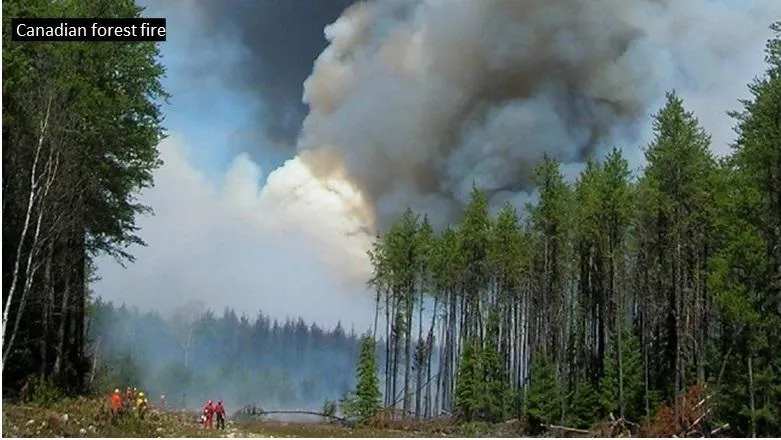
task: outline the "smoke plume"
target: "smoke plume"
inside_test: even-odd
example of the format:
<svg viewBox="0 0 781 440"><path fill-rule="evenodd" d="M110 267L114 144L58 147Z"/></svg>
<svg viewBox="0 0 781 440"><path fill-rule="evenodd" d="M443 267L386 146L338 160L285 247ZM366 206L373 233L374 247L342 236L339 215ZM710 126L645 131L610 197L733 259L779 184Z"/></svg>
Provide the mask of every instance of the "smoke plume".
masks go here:
<svg viewBox="0 0 781 440"><path fill-rule="evenodd" d="M567 0L389 0L355 4L324 30L330 44L319 57L305 85L304 97L310 108L298 145L304 160L318 177L341 175L356 186L370 205L380 227L408 206L429 212L438 221L452 220L461 212L473 184L489 193L495 203L524 197L530 189L530 172L545 154L574 166L615 140L618 127L631 134L636 123L645 123L652 104L669 88L704 83L719 76L719 68L738 59L749 43L760 49L762 41L758 36L767 26L761 18L749 25L745 8L710 1L618 0L571 1ZM747 28L724 37L724 28L748 24ZM718 112L734 107L736 101L726 101ZM780 3L764 4L775 11L781 11Z"/></svg>
<svg viewBox="0 0 781 440"><path fill-rule="evenodd" d="M256 90L268 110L265 124L270 137L291 139L298 133L302 112L309 108L296 144L301 158L320 180L346 179L362 194L365 205L351 207L369 227L384 226L408 206L428 213L440 224L458 218L473 184L490 193L494 206L509 200L520 204L528 197L531 171L546 153L575 171L586 158L615 143L633 149L647 138L648 117L666 90L676 88L709 126L722 149L730 134L723 112L735 107L751 75L759 73L757 61L771 18L781 16L781 2L764 0L738 2L705 0L377 0L354 3L323 30L329 45L322 41L321 28L348 4L345 0L301 2L288 1L234 2L198 2L210 24L206 31L222 32L232 24L245 52L234 71L240 85ZM323 48L309 76L312 55Z"/></svg>

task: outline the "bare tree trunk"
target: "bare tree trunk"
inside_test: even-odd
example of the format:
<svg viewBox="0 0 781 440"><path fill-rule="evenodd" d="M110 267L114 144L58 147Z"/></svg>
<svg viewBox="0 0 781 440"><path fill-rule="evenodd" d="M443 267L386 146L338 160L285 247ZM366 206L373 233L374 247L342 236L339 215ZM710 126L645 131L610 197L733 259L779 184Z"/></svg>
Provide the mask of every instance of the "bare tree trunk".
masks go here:
<svg viewBox="0 0 781 440"><path fill-rule="evenodd" d="M755 398L753 378L753 373L752 356L753 355L749 354L747 362L749 378L749 385L750 407L751 414L750 418L751 422L751 434L752 438L757 438L756 425L756 417Z"/></svg>
<svg viewBox="0 0 781 440"><path fill-rule="evenodd" d="M391 319L391 292L390 288L385 288L385 322L386 326L385 331L386 340L385 361L385 407L390 406L395 398L392 393L391 374L391 367L392 355L391 351L393 346Z"/></svg>
<svg viewBox="0 0 781 440"><path fill-rule="evenodd" d="M45 380L47 374L48 366L49 349L51 340L52 311L55 299L54 290L51 276L52 272L54 248L54 241L50 241L47 247L47 253L44 274L44 288L46 291L46 295L42 309L43 320L42 324L43 328L43 334L41 344L41 360L40 381Z"/></svg>
<svg viewBox="0 0 781 440"><path fill-rule="evenodd" d="M60 309L60 317L58 333L57 354L53 369L53 376L61 380L66 353L68 313L68 305L70 300L71 288L70 274L66 274Z"/></svg>
<svg viewBox="0 0 781 440"><path fill-rule="evenodd" d="M90 387L93 385L98 363L100 347L101 342L101 338L98 338L95 345L95 349L93 355L92 365L90 375L89 382Z"/></svg>
<svg viewBox="0 0 781 440"><path fill-rule="evenodd" d="M375 303L375 312L373 330L373 338L376 342L377 337L377 333L379 314L380 307L381 291L381 287L378 285L377 287Z"/></svg>
<svg viewBox="0 0 781 440"><path fill-rule="evenodd" d="M30 188L23 225L15 256L11 282L3 313L0 335L4 345L2 366L0 366L0 370L4 369L16 335L16 330L7 338L7 328L11 306L16 294L17 287L19 280L25 240L31 223L36 199L41 178L38 173L38 164L48 130L53 96L49 96L47 102L43 118L42 118L30 176ZM17 316L23 315L26 301L26 292L22 292L22 297L16 312ZM19 328L17 323L14 328Z"/></svg>
<svg viewBox="0 0 781 440"><path fill-rule="evenodd" d="M432 316L426 343L427 364L426 365L426 381L427 379L425 406L425 417L431 417L432 389L432 380L431 369L432 359L435 342L435 328L439 302L439 291L435 295Z"/></svg>
<svg viewBox="0 0 781 440"><path fill-rule="evenodd" d="M674 295L673 302L674 317L675 347L675 385L674 396L676 404L674 408L675 418L676 422L680 420L681 410L677 397L683 388L682 348L681 343L682 336L681 327L681 317L682 313L681 300L681 258L681 243L676 235L676 254L673 273L674 273L672 290Z"/></svg>
<svg viewBox="0 0 781 440"><path fill-rule="evenodd" d="M423 296L421 291L418 322L418 345L415 356L416 380L415 405L415 417L420 419L421 413L422 395L424 364L425 342L422 337L423 333L423 313L424 309L423 304Z"/></svg>
<svg viewBox="0 0 781 440"><path fill-rule="evenodd" d="M3 353L4 359L8 358L14 341L18 332L21 321L26 304L31 292L36 273L43 263L38 261L38 257L41 243L41 229L45 213L44 202L54 182L59 164L58 157L55 153L53 148L51 148L47 159L45 172L39 177L42 179L46 177L41 190L37 195L39 200L35 228L28 251L24 277L25 281L23 287L21 299L19 307L8 344ZM35 184L35 188L40 184L40 180Z"/></svg>
<svg viewBox="0 0 781 440"><path fill-rule="evenodd" d="M649 375L648 330L648 315L649 309L648 292L644 290L642 296L643 311L642 318L642 329L641 331L642 337L644 388L644 402L645 416L650 418L650 398ZM645 281L644 285L648 286L648 268L646 267L643 272L644 281Z"/></svg>
<svg viewBox="0 0 781 440"><path fill-rule="evenodd" d="M623 353L623 303L621 293L617 293L616 282L616 273L615 260L611 245L610 264L611 293L615 298L617 303L616 320L617 346L619 389L619 410L620 418L624 419L625 413L624 386Z"/></svg>

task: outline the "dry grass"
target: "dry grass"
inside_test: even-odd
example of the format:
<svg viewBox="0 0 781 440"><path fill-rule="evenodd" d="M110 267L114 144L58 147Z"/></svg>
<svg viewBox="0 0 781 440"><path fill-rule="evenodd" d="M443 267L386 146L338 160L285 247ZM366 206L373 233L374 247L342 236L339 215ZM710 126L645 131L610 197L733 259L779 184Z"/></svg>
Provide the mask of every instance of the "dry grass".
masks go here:
<svg viewBox="0 0 781 440"><path fill-rule="evenodd" d="M109 413L106 399L82 398L64 399L47 407L32 405L21 405L4 402L2 407L3 419L3 437L216 437L385 437L515 437L521 433L514 425L463 424L459 425L449 418L431 421L393 420L380 416L368 426L360 426L352 429L338 424L271 421L228 422L225 431L206 430L196 423L196 414L192 413L150 411L145 419L141 420L131 414L114 419Z"/></svg>
<svg viewBox="0 0 781 440"><path fill-rule="evenodd" d="M159 413L152 410L143 421L131 414L118 418L112 418L103 399L83 398L66 399L47 408L34 405L20 405L4 402L2 408L3 418L2 422L3 436L8 437L181 437L208 437L209 435L196 424L190 421L192 417L174 413Z"/></svg>

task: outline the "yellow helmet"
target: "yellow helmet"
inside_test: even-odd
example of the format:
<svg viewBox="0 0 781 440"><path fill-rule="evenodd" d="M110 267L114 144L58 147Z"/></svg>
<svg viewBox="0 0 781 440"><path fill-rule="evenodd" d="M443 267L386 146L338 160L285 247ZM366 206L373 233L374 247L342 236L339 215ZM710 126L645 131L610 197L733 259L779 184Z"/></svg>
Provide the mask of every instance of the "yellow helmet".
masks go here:
<svg viewBox="0 0 781 440"><path fill-rule="evenodd" d="M139 392L138 396L143 398L144 397L144 393L143 392Z"/></svg>
<svg viewBox="0 0 781 440"><path fill-rule="evenodd" d="M121 393L120 392L119 388L115 388L117 389L114 389L114 393L119 394L117 393Z"/></svg>

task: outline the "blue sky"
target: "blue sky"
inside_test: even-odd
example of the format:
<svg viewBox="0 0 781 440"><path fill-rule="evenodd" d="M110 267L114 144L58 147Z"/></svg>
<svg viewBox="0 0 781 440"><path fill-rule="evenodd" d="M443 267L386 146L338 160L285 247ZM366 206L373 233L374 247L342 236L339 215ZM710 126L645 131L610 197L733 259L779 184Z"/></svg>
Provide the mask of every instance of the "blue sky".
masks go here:
<svg viewBox="0 0 781 440"><path fill-rule="evenodd" d="M163 84L172 95L168 104L164 106L165 124L168 131L183 134L192 148L191 155L192 165L205 172L211 177L216 177L222 174L229 165L232 157L228 140L240 122L246 120L249 115L241 104L240 96L227 92L213 77L201 82L196 86L193 81L186 80L186 65L180 54L185 53L182 42L178 44L175 38L161 45L162 60L168 71Z"/></svg>
<svg viewBox="0 0 781 440"><path fill-rule="evenodd" d="M243 99L242 95L224 84L218 74L211 75L208 71L197 74L193 72L193 65L209 64L192 57L205 54L208 50L200 51L192 45L191 35L184 20L171 20L169 14L168 31L168 40L161 44L162 63L166 66L167 72L162 84L172 95L169 104L164 106L165 126L168 131L184 136L191 151L191 165L213 179L219 179L228 168L241 146L234 138L249 127L261 125L251 118L258 118L258 112L254 110L256 104ZM272 169L280 165L287 157L279 152L264 150L261 145L253 144L253 151L262 153L252 155L263 171L264 178ZM219 57L231 57L231 53L224 53L229 47L219 47Z"/></svg>

